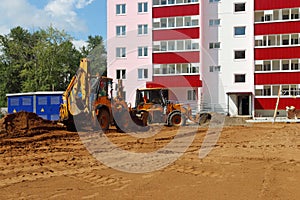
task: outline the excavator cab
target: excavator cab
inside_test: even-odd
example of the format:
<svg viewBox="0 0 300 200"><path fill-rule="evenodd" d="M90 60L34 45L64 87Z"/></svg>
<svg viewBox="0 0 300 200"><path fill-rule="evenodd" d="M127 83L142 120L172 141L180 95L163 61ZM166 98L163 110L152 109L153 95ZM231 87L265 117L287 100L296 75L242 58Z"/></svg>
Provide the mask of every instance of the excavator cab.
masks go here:
<svg viewBox="0 0 300 200"><path fill-rule="evenodd" d="M168 91L167 89L163 89L160 88L156 89L137 89L136 92L136 107L146 104L152 105L156 105L157 104L162 106L166 106L168 99Z"/></svg>

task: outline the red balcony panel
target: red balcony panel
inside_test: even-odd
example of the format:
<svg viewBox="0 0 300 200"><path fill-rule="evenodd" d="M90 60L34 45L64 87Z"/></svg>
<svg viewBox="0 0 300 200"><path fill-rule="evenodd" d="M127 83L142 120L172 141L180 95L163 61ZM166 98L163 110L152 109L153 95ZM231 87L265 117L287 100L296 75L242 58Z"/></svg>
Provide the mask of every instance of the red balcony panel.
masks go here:
<svg viewBox="0 0 300 200"><path fill-rule="evenodd" d="M271 10L275 9L290 8L300 7L300 1L298 0L255 0L255 5L254 3L255 10Z"/></svg>
<svg viewBox="0 0 300 200"><path fill-rule="evenodd" d="M255 85L260 85L279 84L300 84L300 72L285 72L280 73L259 73L255 74Z"/></svg>
<svg viewBox="0 0 300 200"><path fill-rule="evenodd" d="M276 105L277 98L261 98L257 97L259 98L255 98L255 110L259 109L268 110L274 110ZM281 97L280 100L278 107L279 110L285 110L286 108L286 106L294 106L297 108L295 109L300 109L300 102L299 98L285 98Z"/></svg>
<svg viewBox="0 0 300 200"><path fill-rule="evenodd" d="M202 87L202 82L200 79L200 75L180 75L176 76L154 76L152 82L147 82L146 85L147 88L155 88L160 87L164 88L181 87Z"/></svg>
<svg viewBox="0 0 300 200"><path fill-rule="evenodd" d="M153 8L153 18L163 18L167 17L184 16L199 15L200 13L199 4L195 4L191 5L186 5L176 6L156 7Z"/></svg>
<svg viewBox="0 0 300 200"><path fill-rule="evenodd" d="M283 22L269 23L259 24L255 24L255 35L261 35L278 34L282 34L295 33L299 33L300 31L300 21L296 21L294 22Z"/></svg>
<svg viewBox="0 0 300 200"><path fill-rule="evenodd" d="M300 58L300 47L296 46L298 47L288 47L262 48L256 48L255 51L255 60L259 60L278 59L285 59Z"/></svg>
<svg viewBox="0 0 300 200"><path fill-rule="evenodd" d="M154 53L153 56L153 63L156 64L162 64L181 63L199 63L200 61L200 52L198 51L194 51L196 52L177 52L159 53Z"/></svg>
<svg viewBox="0 0 300 200"><path fill-rule="evenodd" d="M195 39L200 38L200 29L198 28L186 28L182 29L164 30L154 30L153 33L153 39L154 41L169 40L189 39Z"/></svg>

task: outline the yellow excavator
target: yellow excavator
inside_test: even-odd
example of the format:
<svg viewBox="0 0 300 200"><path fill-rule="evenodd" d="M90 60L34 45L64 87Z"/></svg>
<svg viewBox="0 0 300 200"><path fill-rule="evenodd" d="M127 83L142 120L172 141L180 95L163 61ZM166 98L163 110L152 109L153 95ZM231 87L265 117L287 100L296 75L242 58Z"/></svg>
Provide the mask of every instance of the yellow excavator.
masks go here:
<svg viewBox="0 0 300 200"><path fill-rule="evenodd" d="M194 117L192 114L192 110L189 104L185 105L178 103L169 100L169 95L170 91L166 88L147 88L143 89L136 89L136 98L135 109L137 113L142 112L142 113L147 112L148 118L148 124L155 123L163 123L168 126L174 126L176 127L185 125L187 120L197 124L202 124L211 118L211 113L197 113Z"/></svg>
<svg viewBox="0 0 300 200"><path fill-rule="evenodd" d="M63 94L63 102L60 107L60 121L66 125L67 129L73 131L87 125L96 130L100 127L103 131L107 131L111 126L115 126L119 132L138 131L144 131L148 130L147 123L148 114L146 111L138 113L129 106L127 104L122 96L122 86L119 82L118 93L117 97L113 97L113 89L112 88L113 80L114 79L98 75L91 75L88 59L85 58L81 60L79 69L70 82L66 90Z"/></svg>

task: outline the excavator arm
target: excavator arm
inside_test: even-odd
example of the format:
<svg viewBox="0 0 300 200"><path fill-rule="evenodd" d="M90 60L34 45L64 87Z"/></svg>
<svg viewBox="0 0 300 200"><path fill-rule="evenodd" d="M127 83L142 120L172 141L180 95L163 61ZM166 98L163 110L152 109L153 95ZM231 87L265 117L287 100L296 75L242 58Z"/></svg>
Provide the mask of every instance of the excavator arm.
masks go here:
<svg viewBox="0 0 300 200"><path fill-rule="evenodd" d="M63 94L62 98L63 102L60 107L60 121L64 121L69 119L71 114L73 116L79 114L83 112L89 112L89 97L90 91L89 82L90 74L88 70L88 60L86 59L82 59L80 63L80 65L79 69L75 75L72 78L66 90Z"/></svg>

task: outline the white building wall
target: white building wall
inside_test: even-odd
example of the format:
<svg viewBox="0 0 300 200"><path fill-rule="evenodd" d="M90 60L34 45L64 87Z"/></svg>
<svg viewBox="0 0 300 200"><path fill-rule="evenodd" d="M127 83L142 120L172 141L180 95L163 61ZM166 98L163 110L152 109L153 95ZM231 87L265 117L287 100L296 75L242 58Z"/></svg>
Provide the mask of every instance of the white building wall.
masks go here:
<svg viewBox="0 0 300 200"><path fill-rule="evenodd" d="M249 92L254 93L254 28L253 24L254 20L254 0L229 0L210 3L208 1L202 1L202 27L201 32L202 44L201 63L203 86L203 101L206 105L210 105L212 109L216 108L220 111L228 112L232 115L238 115L238 110L237 101L235 97L230 98L226 93L242 93ZM245 36L234 36L234 26L246 26L246 32ZM242 60L234 60L234 50L246 50L246 58ZM234 10L234 3L242 3L246 1L246 11L235 13ZM234 83L234 74L246 74L246 83ZM210 49L208 44L212 42L220 42L220 49ZM209 19L220 19L220 25L209 26ZM220 66L220 72L216 71L210 72L210 66ZM250 103L253 107L252 99Z"/></svg>
<svg viewBox="0 0 300 200"><path fill-rule="evenodd" d="M124 90L126 93L126 101L129 102L134 103L135 99L135 92L136 88L142 88L146 86L146 82L152 80L152 9L152 0L132 0L128 1L120 0L109 0L107 3L107 18L108 22L107 29L107 49L108 77L112 77L117 84L116 75L116 70L121 69L126 69L126 77L123 81ZM146 79L138 80L138 68L143 68L148 69L148 78ZM138 35L138 24L148 24L148 35ZM126 47L126 58L116 58L116 47ZM148 2L148 12L144 13L138 13L138 2ZM148 46L148 57L138 57L138 47ZM126 4L126 13L121 15L116 14L116 4ZM116 36L116 26L122 26L126 25L126 36Z"/></svg>

